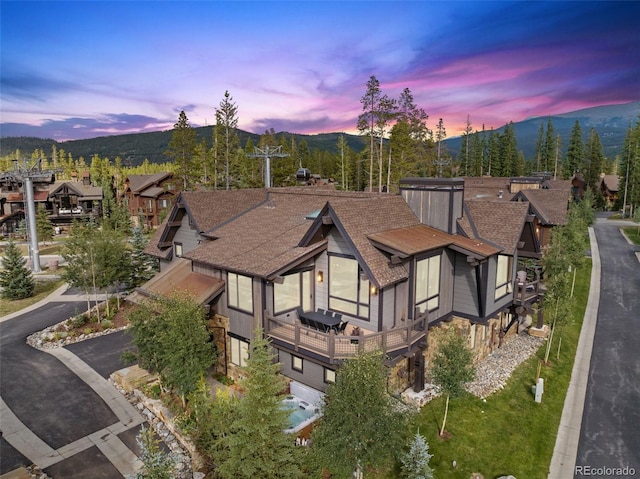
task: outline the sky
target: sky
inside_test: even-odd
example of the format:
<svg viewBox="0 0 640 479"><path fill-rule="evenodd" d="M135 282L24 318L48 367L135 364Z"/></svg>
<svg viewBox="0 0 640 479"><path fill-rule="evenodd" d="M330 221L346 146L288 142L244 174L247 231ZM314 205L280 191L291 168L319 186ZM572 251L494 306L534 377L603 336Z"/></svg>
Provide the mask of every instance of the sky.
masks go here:
<svg viewBox="0 0 640 479"><path fill-rule="evenodd" d="M430 115L426 125L433 130L441 117L448 137L462 133L468 118L473 130L497 128L509 122L557 114L595 106L626 103L640 99L640 1L513 1L268 1L0 1L0 136L31 136L64 140L172 129L182 110L193 127L215 124L215 113L227 90L238 108L238 128L260 134L270 129L305 134L332 132L355 133L367 81L375 75L384 94L396 98L408 87L418 107Z"/></svg>

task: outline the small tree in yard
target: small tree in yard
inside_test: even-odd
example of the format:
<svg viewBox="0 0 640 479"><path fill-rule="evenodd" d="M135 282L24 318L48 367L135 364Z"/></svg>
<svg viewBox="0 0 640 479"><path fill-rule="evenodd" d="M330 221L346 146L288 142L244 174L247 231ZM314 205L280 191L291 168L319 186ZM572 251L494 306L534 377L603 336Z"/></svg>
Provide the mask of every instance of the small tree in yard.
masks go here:
<svg viewBox="0 0 640 479"><path fill-rule="evenodd" d="M159 441L155 435L152 428L146 428L143 426L139 434L137 435L136 440L141 450L141 454L142 468L135 474L134 479L171 479L175 476L173 474L174 460L170 455L162 452L159 447Z"/></svg>
<svg viewBox="0 0 640 479"><path fill-rule="evenodd" d="M22 252L11 238L8 243L2 261L2 270L0 270L0 296L4 298L14 300L27 298L32 296L35 288L35 283L32 273L26 266L27 260L22 256Z"/></svg>
<svg viewBox="0 0 640 479"><path fill-rule="evenodd" d="M209 341L210 336L206 326L204 308L190 296L178 293L169 298L158 298L132 312L129 317L131 324L130 333L133 337L133 344L137 347L140 365L160 374L163 384L172 389L181 397L183 404L186 404L186 395L195 390L199 379L215 360L215 349Z"/></svg>
<svg viewBox="0 0 640 479"><path fill-rule="evenodd" d="M437 351L432 362L431 372L433 381L439 388L442 393L446 395L446 401L445 412L440 435L444 434L445 429L450 397L458 397L464 393L466 384L473 380L475 374L475 370L473 366L473 355L471 351L467 346L465 339L459 335L452 329L446 333L438 347Z"/></svg>
<svg viewBox="0 0 640 479"><path fill-rule="evenodd" d="M393 460L392 454L402 436L407 417L393 403L386 390L387 373L381 352L367 352L345 362L337 371L336 382L328 387L322 416L319 426L312 432L311 467L324 468L337 477L351 477L355 470L357 477L362 477L363 471L368 467L387 467Z"/></svg>
<svg viewBox="0 0 640 479"><path fill-rule="evenodd" d="M218 471L221 477L227 479L251 478L272 479L293 479L301 477L300 460L292 437L284 432L288 425L288 413L282 407L281 399L285 386L284 379L278 375L279 365L273 361L274 356L267 340L263 338L262 329L254 331L254 339L251 344L250 355L245 370L247 377L243 382L245 392L237 407L237 416L233 426L233 431L227 436L228 458L219 467Z"/></svg>
<svg viewBox="0 0 640 479"><path fill-rule="evenodd" d="M134 287L139 286L152 278L158 272L157 260L143 252L148 243L140 227L133 228L132 249L130 256L130 275L127 282L130 287Z"/></svg>
<svg viewBox="0 0 640 479"><path fill-rule="evenodd" d="M48 213L45 208L41 205L39 205L36 217L36 227L38 239L46 244L46 242L49 242L53 240L53 225L48 217Z"/></svg>
<svg viewBox="0 0 640 479"><path fill-rule="evenodd" d="M433 479L433 471L429 464L432 454L429 453L429 447L424 437L418 431L411 442L410 449L401 458L401 471L403 479Z"/></svg>

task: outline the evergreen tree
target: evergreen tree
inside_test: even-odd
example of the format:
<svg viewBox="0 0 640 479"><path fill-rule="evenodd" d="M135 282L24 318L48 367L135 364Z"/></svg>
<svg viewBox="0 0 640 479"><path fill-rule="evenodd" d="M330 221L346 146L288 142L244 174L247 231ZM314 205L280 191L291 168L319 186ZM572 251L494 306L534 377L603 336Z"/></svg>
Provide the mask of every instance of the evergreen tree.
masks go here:
<svg viewBox="0 0 640 479"><path fill-rule="evenodd" d="M583 162L585 161L584 146L581 127L579 121L576 120L571 132L569 141L567 154L563 170L563 179L571 179L577 172L583 170Z"/></svg>
<svg viewBox="0 0 640 479"><path fill-rule="evenodd" d="M171 479L174 477L173 470L175 462L172 456L161 451L159 446L160 442L151 427L146 428L143 426L136 439L141 451L140 459L142 463L142 467L135 475L135 479Z"/></svg>
<svg viewBox="0 0 640 479"><path fill-rule="evenodd" d="M536 142L536 171L543 171L543 159L545 152L545 143L544 145L545 138L545 134L544 123L541 121L539 126L537 139Z"/></svg>
<svg viewBox="0 0 640 479"><path fill-rule="evenodd" d="M133 228L133 235L131 244L132 248L130 256L130 275L127 282L129 287L134 287L139 286L152 278L158 271L158 264L157 259L143 252L148 243L140 227Z"/></svg>
<svg viewBox="0 0 640 479"><path fill-rule="evenodd" d="M588 135L585 147L585 155L587 163L587 173L585 179L587 183L592 189L595 195L599 190L599 184L601 179L600 175L602 171L604 156L598 133L592 128Z"/></svg>
<svg viewBox="0 0 640 479"><path fill-rule="evenodd" d="M224 168L225 188L230 190L231 166L232 161L235 157L235 154L239 144L236 128L239 120L238 115L238 108L228 91L225 91L224 97L215 112L216 122L216 144L219 148L221 154L216 156L224 163Z"/></svg>
<svg viewBox="0 0 640 479"><path fill-rule="evenodd" d="M445 126L442 118L440 118L436 127L435 135L435 139L437 147L437 157L436 161L438 169L438 176L443 177L444 154L442 142L447 136Z"/></svg>
<svg viewBox="0 0 640 479"><path fill-rule="evenodd" d="M35 282L32 273L26 266L27 261L14 241L10 239L7 244L1 264L0 275L0 297L7 299L14 300L27 298L32 296L35 288Z"/></svg>
<svg viewBox="0 0 640 479"><path fill-rule="evenodd" d="M165 154L172 158L175 164L175 172L177 179L183 183L183 189L188 190L198 178L198 166L195 161L195 151L197 144L197 134L190 124L184 111L181 111L178 120L174 125L172 136Z"/></svg>
<svg viewBox="0 0 640 479"><path fill-rule="evenodd" d="M634 125L629 127L625 139L620 170L619 197L624 215L629 216L634 215L634 210L638 210L640 205L640 117ZM627 205L632 208L628 212Z"/></svg>
<svg viewBox="0 0 640 479"><path fill-rule="evenodd" d="M218 470L221 477L227 479L251 478L276 479L293 479L301 476L300 462L293 438L284 432L288 425L288 415L281 402L285 385L283 377L278 375L279 365L273 361L274 357L268 341L263 338L262 330L258 329L254 333L250 354L245 370L246 378L243 382L245 393L238 404L237 415L233 427L234 431L228 436L229 455L227 460L221 464Z"/></svg>
<svg viewBox="0 0 640 479"><path fill-rule="evenodd" d="M446 401L445 412L440 435L444 433L445 429L450 397L457 397L463 394L465 386L468 382L472 381L475 375L475 370L473 366L473 354L468 347L464 338L451 329L445 335L439 345L433 360L431 369L432 379L442 393L446 395Z"/></svg>
<svg viewBox="0 0 640 479"><path fill-rule="evenodd" d="M366 92L360 101L362 105L363 112L359 115L357 123L357 128L360 134L366 134L369 138L369 191L372 191L373 187L374 140L376 129L377 113L379 109L379 104L382 94L379 82L376 77L372 75L366 85Z"/></svg>
<svg viewBox="0 0 640 479"><path fill-rule="evenodd" d="M392 456L404 429L406 417L394 405L386 390L387 373L383 361L383 355L379 352L365 352L352 359L347 360L337 371L335 383L329 385L325 398L322 417L312 436L311 461L317 467L324 468L339 477L350 477L356 470L359 478L368 467L387 467L392 461Z"/></svg>
<svg viewBox="0 0 640 479"><path fill-rule="evenodd" d="M418 431L411 442L410 449L401 458L401 470L403 479L433 479L433 471L429 465L429 462L432 456L429 452L429 447L424 437Z"/></svg>
<svg viewBox="0 0 640 479"><path fill-rule="evenodd" d="M495 176L504 176L506 177L515 176L514 173L518 158L517 141L516 142L515 128L513 122L506 125L500 139L500 159L501 169L492 174Z"/></svg>
<svg viewBox="0 0 640 479"><path fill-rule="evenodd" d="M554 169L555 160L556 156L557 140L555 130L550 116L547 121L543 160L544 160L543 167L543 171L548 172Z"/></svg>

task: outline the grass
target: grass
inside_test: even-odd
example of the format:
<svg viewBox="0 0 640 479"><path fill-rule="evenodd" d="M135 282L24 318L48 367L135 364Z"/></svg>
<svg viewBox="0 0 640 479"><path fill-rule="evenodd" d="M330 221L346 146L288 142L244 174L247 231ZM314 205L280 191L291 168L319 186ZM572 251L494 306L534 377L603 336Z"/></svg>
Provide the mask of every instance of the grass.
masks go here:
<svg viewBox="0 0 640 479"><path fill-rule="evenodd" d="M544 358L546 343L542 345L536 354L517 368L504 389L490 396L484 401L469 394L463 397L451 400L447 422L448 439L442 440L438 434L444 411L444 398L436 398L424 407L414 421L413 428L418 429L427 439L432 457L430 462L435 477L468 479L473 472L479 472L487 479L509 474L528 479L542 479L547 477L566 394L571 376L578 340L588 297L590 275L582 274L576 279L575 300L571 315L555 332L548 365L542 365L540 376L545 380L543 400L540 404L534 402L531 387L535 381L538 365ZM581 268L590 270L590 261ZM560 357L556 357L561 337ZM457 462L457 468L452 467L453 461Z"/></svg>
<svg viewBox="0 0 640 479"><path fill-rule="evenodd" d="M634 244L639 245L640 245L640 225L637 226L624 228L623 229L623 230L626 235Z"/></svg>
<svg viewBox="0 0 640 479"><path fill-rule="evenodd" d="M28 298L17 300L0 299L0 317L16 312L40 301L64 284L64 281L60 280L53 281L36 281L34 295Z"/></svg>

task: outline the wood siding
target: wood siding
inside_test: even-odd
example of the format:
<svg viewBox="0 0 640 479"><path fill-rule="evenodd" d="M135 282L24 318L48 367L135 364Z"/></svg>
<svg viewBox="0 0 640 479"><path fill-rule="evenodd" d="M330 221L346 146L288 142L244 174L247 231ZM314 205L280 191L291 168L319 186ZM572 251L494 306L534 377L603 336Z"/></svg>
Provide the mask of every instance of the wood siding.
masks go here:
<svg viewBox="0 0 640 479"><path fill-rule="evenodd" d="M456 255L455 266L454 291L454 312L478 317L480 313L479 309L478 288L479 287L476 276L476 268L469 264L464 256L460 255Z"/></svg>
<svg viewBox="0 0 640 479"><path fill-rule="evenodd" d="M326 392L328 384L324 382L324 366L302 356L296 356L303 358L303 368L302 372L292 369L292 354L284 349L277 349L278 353L278 361L280 364L280 373L287 377L306 385L314 389Z"/></svg>

